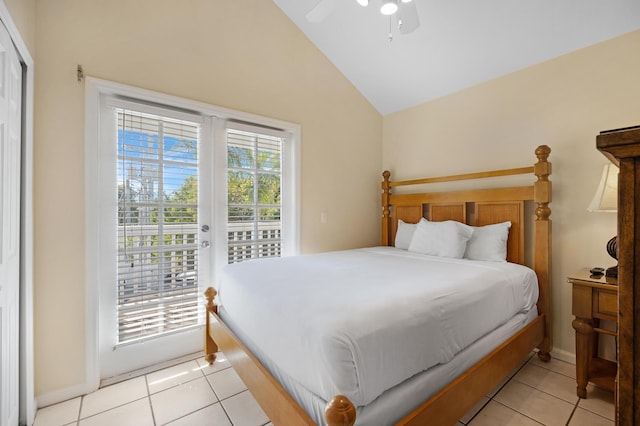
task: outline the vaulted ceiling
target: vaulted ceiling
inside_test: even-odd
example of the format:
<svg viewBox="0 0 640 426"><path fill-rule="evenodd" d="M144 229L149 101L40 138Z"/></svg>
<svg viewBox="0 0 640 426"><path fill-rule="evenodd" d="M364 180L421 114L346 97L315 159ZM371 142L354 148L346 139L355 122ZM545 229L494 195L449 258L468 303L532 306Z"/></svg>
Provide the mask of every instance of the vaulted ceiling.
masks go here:
<svg viewBox="0 0 640 426"><path fill-rule="evenodd" d="M307 36L374 106L383 115L434 99L640 28L640 0L413 0L418 11L420 27L410 34L400 34L396 28L391 29L393 39L389 41L390 19L379 12L380 0L370 0L368 7L362 7L355 0L273 0ZM311 22L305 17L321 1L329 13L318 22Z"/></svg>

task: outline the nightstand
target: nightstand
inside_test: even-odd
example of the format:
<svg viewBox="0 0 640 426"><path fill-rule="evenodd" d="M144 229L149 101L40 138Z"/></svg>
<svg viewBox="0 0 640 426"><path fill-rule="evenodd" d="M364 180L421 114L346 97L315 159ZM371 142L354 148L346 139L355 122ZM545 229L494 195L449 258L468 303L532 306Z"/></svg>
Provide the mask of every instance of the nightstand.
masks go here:
<svg viewBox="0 0 640 426"><path fill-rule="evenodd" d="M572 285L572 312L575 318L572 324L576 334L576 363L577 395L581 398L586 398L586 383L591 382L603 388L615 391L615 381L617 370L617 363L598 357L598 334L606 334L617 336L616 332L600 328L600 319L617 323L618 317L618 293L617 278L590 275L589 268L584 268L567 279Z"/></svg>

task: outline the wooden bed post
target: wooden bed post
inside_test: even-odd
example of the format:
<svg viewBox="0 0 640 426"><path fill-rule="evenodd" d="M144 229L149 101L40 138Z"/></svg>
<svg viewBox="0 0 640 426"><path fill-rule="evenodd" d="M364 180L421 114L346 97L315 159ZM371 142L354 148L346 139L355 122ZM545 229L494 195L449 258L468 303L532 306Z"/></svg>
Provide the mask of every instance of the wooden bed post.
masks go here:
<svg viewBox="0 0 640 426"><path fill-rule="evenodd" d="M210 313L217 313L217 306L213 303L214 299L217 294L216 290L212 287L208 287L204 294L207 300L206 311L205 315L206 319L205 337L204 344L205 359L209 365L213 364L216 359L216 353L218 350L218 346L211 337L209 332L210 328Z"/></svg>
<svg viewBox="0 0 640 426"><path fill-rule="evenodd" d="M391 246L391 235L392 229L391 225L390 208L390 171L384 171L382 175L383 175L382 189L382 204L383 214L382 218L381 241L382 246Z"/></svg>
<svg viewBox="0 0 640 426"><path fill-rule="evenodd" d="M344 395L336 395L326 406L324 416L328 426L351 426L355 423L356 417L356 409L352 402Z"/></svg>
<svg viewBox="0 0 640 426"><path fill-rule="evenodd" d="M551 163L547 161L551 150L547 145L541 145L535 151L538 161L534 166L534 173L538 179L534 184L534 201L537 205L535 212L536 218L534 225L534 242L535 246L534 257L534 269L538 278L540 291L537 306L540 315L545 315L545 338L538 347L538 357L545 362L550 360L550 352L552 344L551 330L550 282L551 260L551 241L552 235L549 204L551 200L552 188L548 177L552 172Z"/></svg>

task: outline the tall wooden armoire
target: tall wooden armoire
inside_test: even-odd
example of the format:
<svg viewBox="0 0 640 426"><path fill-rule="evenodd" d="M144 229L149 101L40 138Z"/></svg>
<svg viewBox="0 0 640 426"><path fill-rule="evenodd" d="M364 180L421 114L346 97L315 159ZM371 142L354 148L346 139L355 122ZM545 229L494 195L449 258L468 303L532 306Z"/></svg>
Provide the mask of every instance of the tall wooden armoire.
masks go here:
<svg viewBox="0 0 640 426"><path fill-rule="evenodd" d="M619 269L618 278L619 288L618 305L619 309L618 318L618 372L616 400L616 424L624 426L640 425L640 125L636 127L603 132L597 136L596 146L603 154L620 168L618 191L618 259Z"/></svg>

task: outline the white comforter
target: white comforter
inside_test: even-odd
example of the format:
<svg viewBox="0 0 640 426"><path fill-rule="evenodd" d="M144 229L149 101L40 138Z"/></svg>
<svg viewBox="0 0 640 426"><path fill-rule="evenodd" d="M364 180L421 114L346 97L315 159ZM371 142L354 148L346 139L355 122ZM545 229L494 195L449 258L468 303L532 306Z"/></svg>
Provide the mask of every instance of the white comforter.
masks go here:
<svg viewBox="0 0 640 426"><path fill-rule="evenodd" d="M249 346L257 345L277 365L308 390L326 400L343 393L357 406L367 405L383 392L414 375L440 363L445 363L467 346L505 322L517 313L529 311L537 302L538 288L535 273L524 266L502 262L486 262L425 256L389 247L363 249L247 262L226 266L219 281L220 302L225 313L250 341Z"/></svg>

